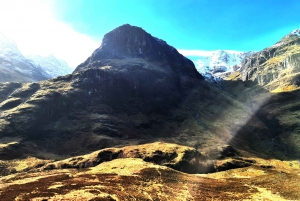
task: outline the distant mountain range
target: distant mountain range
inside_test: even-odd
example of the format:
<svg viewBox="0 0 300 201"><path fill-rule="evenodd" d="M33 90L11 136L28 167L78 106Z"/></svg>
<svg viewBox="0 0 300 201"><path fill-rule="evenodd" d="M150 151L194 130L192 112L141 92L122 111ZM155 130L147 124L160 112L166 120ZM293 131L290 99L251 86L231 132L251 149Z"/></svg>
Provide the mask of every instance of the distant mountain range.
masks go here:
<svg viewBox="0 0 300 201"><path fill-rule="evenodd" d="M38 66L39 66L52 78L60 76L65 75L72 73L74 69L67 64L64 60L58 59L52 55L47 56L45 57L38 55L26 55L27 58L33 65Z"/></svg>
<svg viewBox="0 0 300 201"><path fill-rule="evenodd" d="M230 72L237 71L240 69L241 65L241 61L251 55L254 52L245 52L226 50L215 50L217 51L212 51L209 56L200 56L196 59L193 60L198 71L200 73L207 79L205 80L212 80L216 79L221 78Z"/></svg>
<svg viewBox="0 0 300 201"><path fill-rule="evenodd" d="M16 43L12 40L6 37L0 33L0 82L16 81L19 82L34 82L48 79L67 74L72 73L73 70L65 61L59 60L52 55L45 57L34 55L24 56L19 50Z"/></svg>

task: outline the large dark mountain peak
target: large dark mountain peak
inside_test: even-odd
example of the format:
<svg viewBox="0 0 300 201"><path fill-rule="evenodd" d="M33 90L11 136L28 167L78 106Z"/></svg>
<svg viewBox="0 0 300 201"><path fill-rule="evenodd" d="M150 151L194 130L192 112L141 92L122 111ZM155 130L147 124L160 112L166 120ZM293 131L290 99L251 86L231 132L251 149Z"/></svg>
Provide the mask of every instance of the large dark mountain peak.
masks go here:
<svg viewBox="0 0 300 201"><path fill-rule="evenodd" d="M125 24L113 30L105 35L102 41L102 45L97 49L93 53L85 62L76 68L75 72L77 72L88 67L94 67L105 66L113 63L116 67L116 60L118 61L122 60L122 64L134 61L139 61L155 63L156 68L161 70L183 74L187 74L192 77L197 77L201 79L202 77L196 70L194 64L190 60L183 56L173 47L169 45L164 41L153 36L146 32L142 28Z"/></svg>
<svg viewBox="0 0 300 201"><path fill-rule="evenodd" d="M6 84L0 85L0 139L4 136L20 136L23 140L34 141L39 144L48 145L47 150L68 153L85 151L125 143L127 139L147 140L159 136L165 136L178 130L172 127L168 128L163 125L169 121L176 125L182 123L189 117L181 112L174 112L186 104L187 100L197 92L203 93L211 88L207 86L191 61L178 53L176 49L170 46L165 42L150 35L140 28L128 25L123 25L105 35L101 46L83 63L71 74L39 83L23 85L10 85ZM73 138L83 149L78 151L72 143ZM53 139L57 139L57 144L52 146ZM60 151L53 147L61 147Z"/></svg>
<svg viewBox="0 0 300 201"><path fill-rule="evenodd" d="M94 52L92 56L92 60L107 59L111 59L116 58L118 59L130 57L133 58L144 58L150 60L159 60L161 61L173 59L176 60L184 58L178 53L176 49L170 46L164 41L154 37L139 27L128 25L130 24L126 24L121 26L106 34L103 39L101 47Z"/></svg>

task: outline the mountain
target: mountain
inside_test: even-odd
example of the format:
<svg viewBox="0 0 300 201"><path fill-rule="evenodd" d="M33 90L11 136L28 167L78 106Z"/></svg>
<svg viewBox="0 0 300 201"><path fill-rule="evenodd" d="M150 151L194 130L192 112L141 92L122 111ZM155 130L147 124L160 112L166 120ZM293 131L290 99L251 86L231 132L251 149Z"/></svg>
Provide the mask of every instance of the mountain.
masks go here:
<svg viewBox="0 0 300 201"><path fill-rule="evenodd" d="M40 144L43 139L42 147L46 148L45 144L49 144L48 151L68 154L90 150L111 145L128 143L132 139L146 141L157 137L168 136L174 129L171 122L183 122L187 115L180 112L176 113L174 109L182 105L190 93L202 83L203 78L196 70L192 62L180 54L165 42L154 37L147 33L141 28L128 25L124 25L105 35L101 46L83 63L77 67L73 74L39 83L21 85L2 85L3 98L0 107L2 115L0 132L1 136L24 136L20 138L33 140ZM69 145L74 140L74 136L76 136L79 149ZM56 145L52 139L59 139L63 136L66 140L58 140ZM164 125L166 119L170 119L170 126ZM62 149L51 149L54 145Z"/></svg>
<svg viewBox="0 0 300 201"><path fill-rule="evenodd" d="M42 80L49 79L50 77L47 73L40 68L40 67L32 65L22 54L18 49L17 46L14 41L5 37L4 35L0 34L0 82L14 81L25 82L33 82Z"/></svg>
<svg viewBox="0 0 300 201"><path fill-rule="evenodd" d="M299 78L300 60L300 38L299 34L300 30L296 29L282 39L274 45L259 52L253 54L249 57L244 60L242 64L241 72L241 78L243 81L252 80L260 85L264 86L270 90L275 92L288 91L292 91L298 89L300 84Z"/></svg>
<svg viewBox="0 0 300 201"><path fill-rule="evenodd" d="M210 56L203 56L194 61L196 63L196 67L198 71L199 72L208 80L221 78L229 72L238 71L241 65L242 60L248 57L253 53L251 52L242 52L226 50L219 50L211 52Z"/></svg>
<svg viewBox="0 0 300 201"><path fill-rule="evenodd" d="M281 93L274 93L251 79L243 80L241 75L245 65L220 82L221 87L205 81L203 76L197 72L193 62L179 54L177 50L162 40L155 38L141 28L126 24L115 29L105 35L101 46L97 49L81 64L71 74L35 83L0 83L0 175L0 197L5 200L55 200L127 200L131 199L142 200L206 200L210 199L231 200L256 200L260 199L283 200L299 200L300 149L299 138L299 104L300 94L299 90Z"/></svg>
<svg viewBox="0 0 300 201"><path fill-rule="evenodd" d="M251 132L251 128L244 124L251 116L255 115L229 95L217 87L204 81L203 76L197 72L193 62L179 54L177 50L163 41L152 36L140 28L128 25L124 25L104 35L102 46L95 50L87 60L78 66L72 74L39 83L29 84L19 84L9 83L1 85L0 108L1 112L0 125L0 135L4 137L14 137L22 140L17 144L6 150L7 158L18 147L23 152L17 152L21 156L29 154L39 157L45 157L45 153L50 153L55 156L80 154L109 146L118 146L137 143L150 142L160 139L175 143L182 143L189 146L196 146L205 150L207 154L217 158L219 153L216 149L222 147L226 147L240 129L245 133ZM260 119L255 119L254 123L259 124ZM231 113L231 119L224 118ZM36 146L30 146L33 142Z"/></svg>
<svg viewBox="0 0 300 201"><path fill-rule="evenodd" d="M52 55L47 56L45 57L38 55L26 55L26 58L34 65L41 68L42 69L52 78L58 77L59 76L66 75L72 73L74 69L71 67L63 60L58 59Z"/></svg>
<svg viewBox="0 0 300 201"><path fill-rule="evenodd" d="M72 73L74 69L69 66L65 61L58 59L51 55L44 57L37 55L30 55L24 56L19 50L15 42L0 33L0 82L6 82L10 81L21 82L35 82L52 78Z"/></svg>
<svg viewBox="0 0 300 201"><path fill-rule="evenodd" d="M300 41L299 29L296 29L272 46L264 49L251 55L242 61L240 71L233 72L221 82L221 88L246 105L250 106L251 110L268 125L273 128L271 133L267 134L262 132L265 139L260 139L269 145L265 146L274 153L284 151L286 156L293 157L298 154L300 147L299 129L300 125L299 121L300 115L299 111L300 105L299 103L300 95L299 87L300 59L299 49ZM257 143L256 148L261 147ZM255 143L258 141L252 139Z"/></svg>

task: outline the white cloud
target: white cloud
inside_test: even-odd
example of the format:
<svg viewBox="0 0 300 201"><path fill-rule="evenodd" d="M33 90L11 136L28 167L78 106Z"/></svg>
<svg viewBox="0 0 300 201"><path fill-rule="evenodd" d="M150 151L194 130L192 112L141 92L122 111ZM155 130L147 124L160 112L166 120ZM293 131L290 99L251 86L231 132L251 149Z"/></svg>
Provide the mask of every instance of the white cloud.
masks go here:
<svg viewBox="0 0 300 201"><path fill-rule="evenodd" d="M178 50L178 52L185 56L211 56L214 51L210 51L198 50Z"/></svg>
<svg viewBox="0 0 300 201"><path fill-rule="evenodd" d="M76 32L71 26L55 19L54 12L54 3L50 0L4 0L0 0L0 32L4 33L4 35L13 39L17 43L18 47L23 54L37 54L45 56L51 54L55 55L58 58L64 59L70 66L75 67L85 61L88 56L90 56L93 51L100 46L101 42L99 41L95 41L85 34Z"/></svg>
<svg viewBox="0 0 300 201"><path fill-rule="evenodd" d="M185 56L194 56L205 57L210 56L216 51L218 50L209 51L201 50L185 50L179 49L178 52ZM227 52L231 54L233 54L236 53L234 54L242 53L242 51L230 50L225 50L223 51Z"/></svg>

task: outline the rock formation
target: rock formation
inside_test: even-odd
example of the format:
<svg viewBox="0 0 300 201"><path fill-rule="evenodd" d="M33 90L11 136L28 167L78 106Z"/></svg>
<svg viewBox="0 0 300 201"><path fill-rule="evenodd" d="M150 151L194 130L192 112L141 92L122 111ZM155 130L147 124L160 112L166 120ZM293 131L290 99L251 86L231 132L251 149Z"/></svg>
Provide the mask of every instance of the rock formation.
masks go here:
<svg viewBox="0 0 300 201"><path fill-rule="evenodd" d="M263 86L270 84L271 85L267 86L270 90L281 91L290 91L298 88L300 83L298 74L300 68L299 64L300 60L300 39L299 35L295 34L297 30L295 30L274 45L259 52L255 53L249 57L245 59L242 63L241 75L243 81L250 80L254 81ZM274 82L271 84L269 83Z"/></svg>

